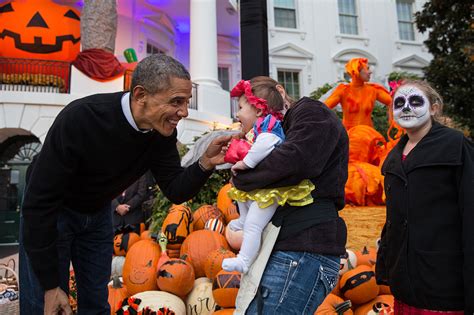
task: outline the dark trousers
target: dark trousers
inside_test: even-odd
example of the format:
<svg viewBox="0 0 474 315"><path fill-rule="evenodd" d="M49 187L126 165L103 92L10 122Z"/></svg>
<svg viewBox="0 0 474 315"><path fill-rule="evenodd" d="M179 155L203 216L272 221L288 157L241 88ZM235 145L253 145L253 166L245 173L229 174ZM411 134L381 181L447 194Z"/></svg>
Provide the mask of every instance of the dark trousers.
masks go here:
<svg viewBox="0 0 474 315"><path fill-rule="evenodd" d="M59 263L60 286L67 294L69 290L69 271L71 261L74 269L77 287L78 309L78 314L91 315L96 314L106 315L110 314L110 308L108 302L108 290L107 285L110 279L113 248L113 232L110 208L107 207L92 215L83 214L64 208L58 216L58 234L59 238L57 243ZM19 259L20 297L20 314L44 315L44 293L32 269L26 252L23 246L23 236L20 235ZM22 230L23 218L20 218L20 234Z"/></svg>

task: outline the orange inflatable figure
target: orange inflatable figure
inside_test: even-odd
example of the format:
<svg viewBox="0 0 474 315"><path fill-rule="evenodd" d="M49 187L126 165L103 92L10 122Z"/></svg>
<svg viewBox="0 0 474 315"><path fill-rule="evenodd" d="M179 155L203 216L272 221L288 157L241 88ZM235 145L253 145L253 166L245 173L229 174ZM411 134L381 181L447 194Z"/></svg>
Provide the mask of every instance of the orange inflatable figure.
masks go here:
<svg viewBox="0 0 474 315"><path fill-rule="evenodd" d="M348 84L343 83L338 85L334 91L324 102L329 108L333 108L340 103L342 107L343 115L343 124L347 130L358 125L367 125L373 128L373 123L371 118L371 114L376 100L384 104L388 107L391 103L391 97L388 91L380 85L373 83L369 83L371 72L368 66L368 60L365 58L352 58L346 65L346 70L351 76L351 82Z"/></svg>

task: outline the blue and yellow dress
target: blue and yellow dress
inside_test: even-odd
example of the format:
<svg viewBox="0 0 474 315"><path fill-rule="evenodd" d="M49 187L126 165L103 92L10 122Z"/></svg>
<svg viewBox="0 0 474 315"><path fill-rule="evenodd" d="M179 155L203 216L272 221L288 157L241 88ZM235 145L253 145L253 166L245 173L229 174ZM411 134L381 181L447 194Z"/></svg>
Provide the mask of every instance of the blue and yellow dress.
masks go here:
<svg viewBox="0 0 474 315"><path fill-rule="evenodd" d="M310 180L306 179L295 185L275 188L261 189L257 189L249 192L245 192L233 187L228 191L228 196L232 199L241 202L245 202L249 200L256 201L260 208L266 208L272 204L276 203L281 206L287 203L293 206L304 206L314 202L310 192L316 188ZM251 130L245 136L246 140L252 145L260 133L269 132L276 135L281 139L280 143L284 141L285 137L280 121L276 119L272 115L268 115L262 119L259 119Z"/></svg>

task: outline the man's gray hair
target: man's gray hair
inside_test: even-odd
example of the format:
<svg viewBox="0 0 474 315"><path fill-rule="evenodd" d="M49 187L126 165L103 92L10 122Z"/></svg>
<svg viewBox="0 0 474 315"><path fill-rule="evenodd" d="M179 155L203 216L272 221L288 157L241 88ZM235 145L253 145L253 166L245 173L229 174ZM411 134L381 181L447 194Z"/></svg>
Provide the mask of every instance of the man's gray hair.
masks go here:
<svg viewBox="0 0 474 315"><path fill-rule="evenodd" d="M131 92L138 85L143 86L149 93L154 94L162 91L170 87L170 81L173 77L190 80L190 75L186 68L177 60L169 56L162 54L154 54L145 58L138 63L132 75Z"/></svg>

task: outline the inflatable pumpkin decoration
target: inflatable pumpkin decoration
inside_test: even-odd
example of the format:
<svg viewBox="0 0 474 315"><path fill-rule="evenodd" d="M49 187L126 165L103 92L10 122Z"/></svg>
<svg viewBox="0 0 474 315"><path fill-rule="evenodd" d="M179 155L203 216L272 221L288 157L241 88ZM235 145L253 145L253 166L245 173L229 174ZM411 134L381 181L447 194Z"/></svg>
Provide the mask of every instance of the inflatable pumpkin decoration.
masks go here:
<svg viewBox="0 0 474 315"><path fill-rule="evenodd" d="M0 56L5 57L38 59L68 61L74 60L80 51L80 13L73 8L57 4L50 0L26 0L22 1L15 1L9 2L0 6Z"/></svg>

